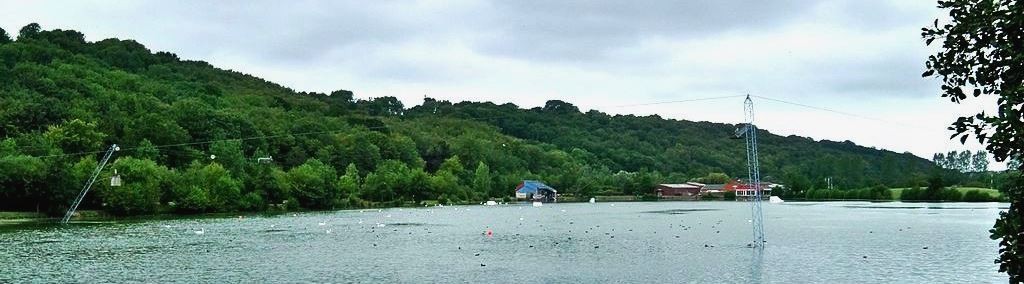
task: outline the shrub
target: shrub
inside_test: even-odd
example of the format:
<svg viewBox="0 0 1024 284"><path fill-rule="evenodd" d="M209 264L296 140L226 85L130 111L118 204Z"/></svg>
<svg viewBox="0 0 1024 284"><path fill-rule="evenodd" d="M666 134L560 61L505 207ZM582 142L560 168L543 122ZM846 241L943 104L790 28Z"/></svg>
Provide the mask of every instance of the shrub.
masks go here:
<svg viewBox="0 0 1024 284"><path fill-rule="evenodd" d="M870 195L869 199L876 200L892 200L893 198L892 191L884 185L876 185L870 189Z"/></svg>
<svg viewBox="0 0 1024 284"><path fill-rule="evenodd" d="M262 210L266 206L264 201L261 195L256 192L249 192L243 196L240 202L240 208L243 210L253 211L257 211Z"/></svg>
<svg viewBox="0 0 1024 284"><path fill-rule="evenodd" d="M923 191L919 188L915 187L916 188L904 189L901 194L900 199L900 200L904 201L908 201L921 200L922 194Z"/></svg>
<svg viewBox="0 0 1024 284"><path fill-rule="evenodd" d="M723 195L723 199L726 200L736 200L736 193L733 191L725 191L725 192Z"/></svg>
<svg viewBox="0 0 1024 284"><path fill-rule="evenodd" d="M953 189L945 189L942 193L942 200L946 201L957 202L961 201L963 197L963 195L959 190Z"/></svg>
<svg viewBox="0 0 1024 284"><path fill-rule="evenodd" d="M965 192L962 198L962 201L967 202L992 202L999 201L999 198L992 195L986 192L976 189Z"/></svg>

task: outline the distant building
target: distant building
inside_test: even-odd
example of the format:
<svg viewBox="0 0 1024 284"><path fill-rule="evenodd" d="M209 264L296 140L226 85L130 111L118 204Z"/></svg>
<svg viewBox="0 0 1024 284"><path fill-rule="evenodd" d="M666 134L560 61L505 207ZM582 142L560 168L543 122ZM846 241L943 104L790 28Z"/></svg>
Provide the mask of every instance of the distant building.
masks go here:
<svg viewBox="0 0 1024 284"><path fill-rule="evenodd" d="M524 180L515 188L515 195L517 199L523 199L531 201L550 202L556 202L557 198L557 190L539 181L531 180Z"/></svg>
<svg viewBox="0 0 1024 284"><path fill-rule="evenodd" d="M701 195L707 197L713 197L720 198L724 196L726 184L706 184L701 191Z"/></svg>
<svg viewBox="0 0 1024 284"><path fill-rule="evenodd" d="M659 198L668 199L680 199L697 200L701 198L701 191L705 185L703 184L691 182L680 184L659 184L656 188L656 193Z"/></svg>
<svg viewBox="0 0 1024 284"><path fill-rule="evenodd" d="M756 194L754 187L746 181L735 179L724 185L724 191L731 191L736 193L737 200L749 199L754 197ZM761 182L762 199L769 199L772 194L772 190L780 185L768 182Z"/></svg>

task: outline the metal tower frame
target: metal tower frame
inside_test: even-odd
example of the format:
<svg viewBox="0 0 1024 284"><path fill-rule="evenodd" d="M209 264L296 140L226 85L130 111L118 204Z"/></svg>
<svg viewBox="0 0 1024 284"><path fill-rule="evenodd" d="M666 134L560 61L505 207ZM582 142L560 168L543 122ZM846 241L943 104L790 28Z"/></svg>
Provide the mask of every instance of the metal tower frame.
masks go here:
<svg viewBox="0 0 1024 284"><path fill-rule="evenodd" d="M114 143L106 152L102 160L94 170L91 177L83 187L83 188L70 207L61 221L62 224L67 224L70 219L73 215L77 208L83 200L85 196L95 182L99 175L114 153L121 149Z"/></svg>
<svg viewBox="0 0 1024 284"><path fill-rule="evenodd" d="M743 127L736 130L735 136L745 138L746 144L747 163L748 171L748 187L755 192L751 201L753 233L754 241L753 246L763 248L765 241L763 222L762 201L763 197L761 180L759 170L757 143L757 128L754 122L754 114L753 103L748 93L744 103L744 115L745 123Z"/></svg>

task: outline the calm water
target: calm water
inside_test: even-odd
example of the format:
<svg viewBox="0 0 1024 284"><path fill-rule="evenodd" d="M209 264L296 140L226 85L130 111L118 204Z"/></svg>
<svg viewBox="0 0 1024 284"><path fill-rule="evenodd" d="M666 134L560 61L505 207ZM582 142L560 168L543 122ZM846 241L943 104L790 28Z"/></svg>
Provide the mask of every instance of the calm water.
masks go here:
<svg viewBox="0 0 1024 284"><path fill-rule="evenodd" d="M0 282L339 282L530 283L547 282L772 283L836 282L845 283L981 283L1006 282L993 262L997 255L997 242L988 239L988 231L1003 204L991 203L967 204L878 203L855 202L765 204L767 247L759 254L746 246L752 237L748 204L735 202L640 202L636 203L550 204L537 208L526 205L472 206L412 209L358 210L261 217L160 220L68 226L0 227Z"/></svg>

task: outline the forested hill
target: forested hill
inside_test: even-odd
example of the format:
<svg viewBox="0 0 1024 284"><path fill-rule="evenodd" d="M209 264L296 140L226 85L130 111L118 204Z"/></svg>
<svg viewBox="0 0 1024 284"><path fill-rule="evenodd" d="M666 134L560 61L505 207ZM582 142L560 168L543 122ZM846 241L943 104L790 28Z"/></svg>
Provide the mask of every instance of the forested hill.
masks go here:
<svg viewBox="0 0 1024 284"><path fill-rule="evenodd" d="M216 68L204 62L183 60L169 52L153 52L135 41L111 39L88 43L80 32L68 30L42 30L35 24L22 28L15 37L0 33L0 210L37 210L56 212L65 209L97 163L99 152L115 142L122 146L113 165L122 178L123 186L112 188L107 180L114 172L108 169L83 206L122 214L263 210L273 205L317 209L426 200L473 201L510 196L513 186L524 179L541 179L566 194L643 194L651 192L654 183L699 180L713 172L738 177L746 176L743 141L730 139L735 125L669 120L658 117L612 116L596 111L582 113L569 102L551 101L541 108L523 109L515 105L471 102L454 103L426 99L422 105L406 108L395 98L356 99L350 91L339 90L328 94L299 92L252 76ZM829 176L842 188L857 188L877 185L902 186L921 182L934 164L916 156L862 147L849 142L818 142L802 137L782 137L763 131L759 133L763 176L799 190L819 185ZM258 158L272 158L272 162L258 162Z"/></svg>

